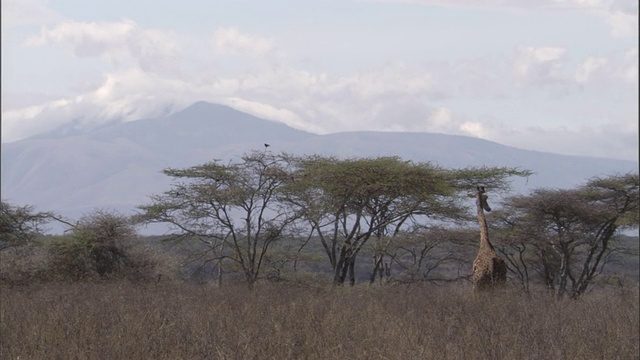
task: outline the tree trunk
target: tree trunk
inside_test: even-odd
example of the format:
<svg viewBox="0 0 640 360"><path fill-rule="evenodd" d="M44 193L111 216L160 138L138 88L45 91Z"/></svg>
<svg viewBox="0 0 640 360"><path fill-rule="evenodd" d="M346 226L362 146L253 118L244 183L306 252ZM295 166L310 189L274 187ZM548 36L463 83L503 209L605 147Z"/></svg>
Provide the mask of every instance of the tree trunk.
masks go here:
<svg viewBox="0 0 640 360"><path fill-rule="evenodd" d="M370 284L374 284L377 276L381 279L382 279L384 269L383 268L383 256L381 255L377 255L375 256L374 257L374 264L370 278Z"/></svg>
<svg viewBox="0 0 640 360"><path fill-rule="evenodd" d="M349 259L348 266L348 272L350 285L353 286L355 285L355 275L354 271L355 265L355 255Z"/></svg>
<svg viewBox="0 0 640 360"><path fill-rule="evenodd" d="M560 272L558 278L558 285L556 291L556 299L562 299L566 292L567 283L567 279L569 274L569 269L570 261L568 254L565 252L563 252L561 262L560 268Z"/></svg>

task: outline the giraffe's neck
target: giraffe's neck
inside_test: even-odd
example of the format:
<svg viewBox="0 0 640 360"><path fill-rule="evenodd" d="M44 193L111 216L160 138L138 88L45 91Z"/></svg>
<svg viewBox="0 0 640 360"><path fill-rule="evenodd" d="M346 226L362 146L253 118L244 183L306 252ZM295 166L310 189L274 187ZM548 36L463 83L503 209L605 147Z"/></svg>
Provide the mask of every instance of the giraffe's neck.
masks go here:
<svg viewBox="0 0 640 360"><path fill-rule="evenodd" d="M480 249L486 249L493 250L493 247L489 239L489 233L485 215L481 202L480 198L478 198L477 203L477 212L478 220L480 227Z"/></svg>

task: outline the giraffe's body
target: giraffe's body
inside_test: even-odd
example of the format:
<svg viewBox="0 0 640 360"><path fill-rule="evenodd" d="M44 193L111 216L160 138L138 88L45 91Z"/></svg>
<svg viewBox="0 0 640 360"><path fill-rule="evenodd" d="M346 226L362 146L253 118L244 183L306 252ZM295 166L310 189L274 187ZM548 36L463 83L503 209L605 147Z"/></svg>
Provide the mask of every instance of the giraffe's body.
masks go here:
<svg viewBox="0 0 640 360"><path fill-rule="evenodd" d="M507 271L505 261L499 257L489 239L488 227L485 216L484 211L491 211L487 201L487 196L483 187L478 187L476 198L478 220L480 227L480 245L478 253L473 263L473 272L472 281L474 291L490 290L505 283Z"/></svg>

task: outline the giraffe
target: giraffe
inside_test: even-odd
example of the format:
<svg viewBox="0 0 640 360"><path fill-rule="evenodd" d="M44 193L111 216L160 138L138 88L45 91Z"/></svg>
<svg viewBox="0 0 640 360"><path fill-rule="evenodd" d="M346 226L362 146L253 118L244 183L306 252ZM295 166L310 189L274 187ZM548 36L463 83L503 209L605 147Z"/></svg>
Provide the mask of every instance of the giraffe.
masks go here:
<svg viewBox="0 0 640 360"><path fill-rule="evenodd" d="M490 290L495 286L501 285L506 282L506 265L504 261L496 252L489 239L488 227L485 216L484 211L492 211L487 202L488 197L485 191L484 187L478 186L476 194L477 215L480 228L480 244L478 253L473 263L473 271L472 280L474 292Z"/></svg>

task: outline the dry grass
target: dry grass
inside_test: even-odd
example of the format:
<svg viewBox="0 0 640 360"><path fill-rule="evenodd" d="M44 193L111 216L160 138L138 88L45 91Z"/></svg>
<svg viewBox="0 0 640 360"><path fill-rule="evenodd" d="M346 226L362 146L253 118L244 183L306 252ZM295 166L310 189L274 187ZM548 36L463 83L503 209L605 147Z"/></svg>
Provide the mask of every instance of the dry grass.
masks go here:
<svg viewBox="0 0 640 360"><path fill-rule="evenodd" d="M468 289L432 287L368 287L315 289L278 285L261 285L251 290L241 286L219 288L171 283L154 285L119 283L48 284L3 288L0 294L0 358L5 359L589 359L637 359L639 355L639 316L638 293L607 293L589 294L577 301L556 302L541 294L526 298L518 294L504 293L501 297L473 296Z"/></svg>

